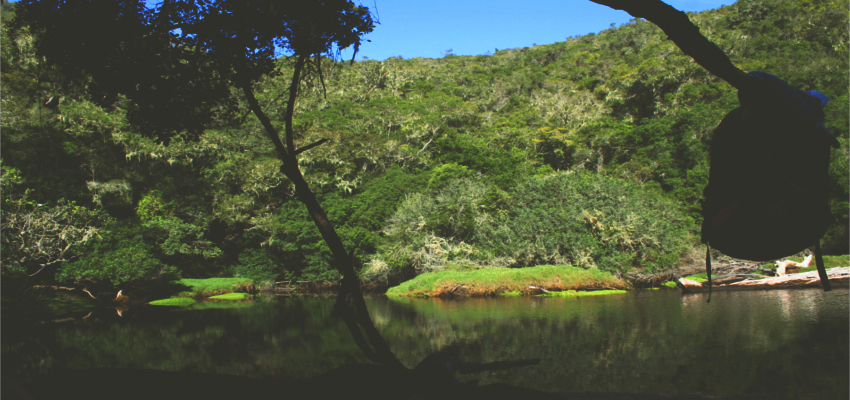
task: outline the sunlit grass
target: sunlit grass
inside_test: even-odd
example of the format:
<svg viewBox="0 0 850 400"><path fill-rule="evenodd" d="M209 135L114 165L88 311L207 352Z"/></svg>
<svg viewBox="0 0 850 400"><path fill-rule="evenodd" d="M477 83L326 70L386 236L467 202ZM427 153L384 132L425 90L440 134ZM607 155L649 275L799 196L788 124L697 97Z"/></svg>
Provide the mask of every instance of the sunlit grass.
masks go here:
<svg viewBox="0 0 850 400"><path fill-rule="evenodd" d="M566 291L555 292L551 292L543 294L537 296L550 297L573 297L594 296L601 295L620 294L624 294L628 292L625 290L603 290L587 291L565 290Z"/></svg>
<svg viewBox="0 0 850 400"><path fill-rule="evenodd" d="M612 274L595 269L582 269L577 267L544 265L526 268L488 268L464 271L440 271L423 274L388 290L387 296L437 297L455 295L476 296L534 294L539 292L534 289L530 289L529 286L543 287L549 290L567 290L587 287L625 289L627 284Z"/></svg>
<svg viewBox="0 0 850 400"><path fill-rule="evenodd" d="M230 308L244 306L243 302L220 301L197 301L191 298L181 297L173 297L175 298L164 299L152 301L148 304L160 306L174 306L187 307L187 309ZM208 297L212 300L248 300L254 297L246 293L229 293L227 294L219 295Z"/></svg>
<svg viewBox="0 0 850 400"><path fill-rule="evenodd" d="M205 279L181 279L176 283L191 287L192 291L180 293L180 296L199 297L206 297L242 291L249 291L253 290L253 281L248 278L209 278Z"/></svg>
<svg viewBox="0 0 850 400"><path fill-rule="evenodd" d="M171 298L167 299L156 300L148 303L152 305L163 306L188 306L196 303L195 299L187 298Z"/></svg>
<svg viewBox="0 0 850 400"><path fill-rule="evenodd" d="M230 293L226 294L211 296L210 295L209 299L225 300L243 300L252 298L253 296L247 293Z"/></svg>

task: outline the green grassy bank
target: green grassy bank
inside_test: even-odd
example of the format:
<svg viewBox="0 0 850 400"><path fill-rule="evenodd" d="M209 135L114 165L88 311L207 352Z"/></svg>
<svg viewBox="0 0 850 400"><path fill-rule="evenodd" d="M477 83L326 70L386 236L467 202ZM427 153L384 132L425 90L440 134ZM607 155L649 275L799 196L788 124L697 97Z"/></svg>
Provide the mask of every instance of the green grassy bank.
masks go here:
<svg viewBox="0 0 850 400"><path fill-rule="evenodd" d="M197 299L206 298L222 300L243 300L251 297L250 293L255 292L256 289L252 280L247 278L209 278L205 279L181 279L175 283L191 288L190 290L184 291L170 298L152 301L148 304L157 305L182 306L194 304Z"/></svg>
<svg viewBox="0 0 850 400"><path fill-rule="evenodd" d="M542 287L548 290L573 290L583 288L625 289L627 284L612 274L594 269L582 269L577 267L545 265L527 268L495 268L466 271L441 271L422 274L387 291L387 297L441 297L458 295L475 296L487 296L503 294L511 295L524 294L539 294L540 290L530 289L529 286Z"/></svg>
<svg viewBox="0 0 850 400"><path fill-rule="evenodd" d="M177 283L191 288L191 290L182 292L178 295L181 297L208 297L225 294L239 292L251 292L255 291L254 282L248 278L208 278L206 279L180 279Z"/></svg>

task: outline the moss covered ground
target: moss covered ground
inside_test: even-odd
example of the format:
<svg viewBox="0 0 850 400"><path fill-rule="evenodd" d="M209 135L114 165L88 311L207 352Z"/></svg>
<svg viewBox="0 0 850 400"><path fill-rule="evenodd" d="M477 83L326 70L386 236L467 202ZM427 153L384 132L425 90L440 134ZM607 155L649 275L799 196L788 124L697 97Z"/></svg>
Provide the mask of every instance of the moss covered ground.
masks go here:
<svg viewBox="0 0 850 400"><path fill-rule="evenodd" d="M164 299L152 301L148 304L154 305L161 306L186 306L197 303L194 299L188 298L171 298L167 299Z"/></svg>
<svg viewBox="0 0 850 400"><path fill-rule="evenodd" d="M599 290L587 291L565 290L566 291L555 292L551 292L543 294L537 295L543 297L571 297L594 296L599 295L620 294L624 294L628 292L625 290Z"/></svg>
<svg viewBox="0 0 850 400"><path fill-rule="evenodd" d="M538 290L528 288L532 286L545 288L549 290L571 290L586 288L626 289L627 284L612 274L595 269L583 269L578 267L545 265L533 267L512 269L508 268L496 268L459 271L441 271L422 274L387 291L387 297L443 297L456 295L477 296L537 294Z"/></svg>
<svg viewBox="0 0 850 400"><path fill-rule="evenodd" d="M252 280L247 278L209 278L205 279L181 279L175 283L191 288L190 290L181 292L178 295L171 298L152 301L148 304L158 305L185 306L195 304L197 299L209 298L219 300L243 300L251 298L253 296L247 292L253 292L255 289Z"/></svg>
<svg viewBox="0 0 850 400"><path fill-rule="evenodd" d="M206 297L237 292L252 292L255 288L252 280L248 278L208 278L206 279L180 279L177 283L191 288L191 290L180 293L179 297Z"/></svg>

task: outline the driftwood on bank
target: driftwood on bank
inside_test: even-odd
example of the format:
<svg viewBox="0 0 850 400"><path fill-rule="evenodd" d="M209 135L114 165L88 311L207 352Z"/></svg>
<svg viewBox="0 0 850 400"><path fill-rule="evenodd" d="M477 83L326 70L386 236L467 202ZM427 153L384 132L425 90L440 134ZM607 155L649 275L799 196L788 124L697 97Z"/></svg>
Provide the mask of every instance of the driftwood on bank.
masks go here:
<svg viewBox="0 0 850 400"><path fill-rule="evenodd" d="M771 289L781 289L815 287L819 287L821 283L818 271L809 271L809 272L790 274L773 277L757 278L753 277L725 284L717 284L717 279L712 286L712 291L725 291ZM847 287L850 283L850 267L827 269L827 274L831 283L840 287ZM683 278L679 278L676 283L683 291L683 293L708 291L710 286L705 282L698 282Z"/></svg>

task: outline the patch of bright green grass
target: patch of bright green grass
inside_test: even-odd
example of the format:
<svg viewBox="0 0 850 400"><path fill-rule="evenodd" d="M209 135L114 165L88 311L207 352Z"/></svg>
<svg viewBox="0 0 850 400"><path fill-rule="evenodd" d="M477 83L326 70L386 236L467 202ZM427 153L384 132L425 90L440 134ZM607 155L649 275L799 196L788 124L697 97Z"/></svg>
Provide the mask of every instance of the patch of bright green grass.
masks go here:
<svg viewBox="0 0 850 400"><path fill-rule="evenodd" d="M245 293L230 293L226 294L218 295L214 296L210 296L209 299L226 300L243 300L252 298L252 295Z"/></svg>
<svg viewBox="0 0 850 400"><path fill-rule="evenodd" d="M195 299L187 298L171 298L167 299L156 300L148 303L152 305L163 306L188 306L196 303Z"/></svg>
<svg viewBox="0 0 850 400"><path fill-rule="evenodd" d="M192 288L191 292L182 292L179 296L202 296L206 297L216 295L230 293L248 288L253 286L253 280L246 278L209 278L205 279L181 279L176 283L187 286Z"/></svg>
<svg viewBox="0 0 850 400"><path fill-rule="evenodd" d="M705 272L697 274L691 275L684 277L686 279L692 280L698 282L707 282L708 278L707 279L707 274ZM716 276L716 273L714 273L713 276Z"/></svg>
<svg viewBox="0 0 850 400"><path fill-rule="evenodd" d="M563 291L557 292L552 292L536 295L543 297L574 297L595 296L599 295L620 294L624 294L628 292L625 290L608 290L586 291L567 290Z"/></svg>
<svg viewBox="0 0 850 400"><path fill-rule="evenodd" d="M661 286L669 288L676 289L678 288L677 283L674 281L669 281L662 283Z"/></svg>
<svg viewBox="0 0 850 400"><path fill-rule="evenodd" d="M500 293L501 296L521 296L524 294L520 291L518 290L514 290L512 291L508 291Z"/></svg>
<svg viewBox="0 0 850 400"><path fill-rule="evenodd" d="M518 291L524 293L529 292L529 286L566 290L587 287L602 287L625 288L626 284L612 274L595 269L583 269L577 267L544 265L525 268L486 268L463 271L446 270L423 274L388 290L387 296L437 297L450 294L462 294L474 296L483 296Z"/></svg>

